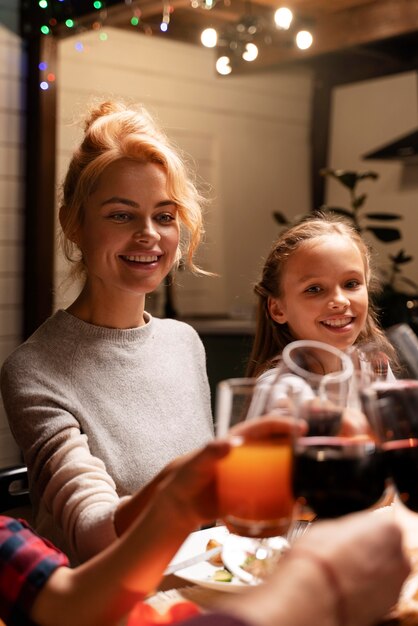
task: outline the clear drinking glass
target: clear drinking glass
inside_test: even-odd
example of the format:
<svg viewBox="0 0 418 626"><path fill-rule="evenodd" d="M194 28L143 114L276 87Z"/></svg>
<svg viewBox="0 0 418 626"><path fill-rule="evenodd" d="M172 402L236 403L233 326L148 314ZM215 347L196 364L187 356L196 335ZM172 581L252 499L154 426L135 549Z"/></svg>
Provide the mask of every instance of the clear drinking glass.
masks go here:
<svg viewBox="0 0 418 626"><path fill-rule="evenodd" d="M376 439L365 415L360 410L347 407L353 372L353 363L349 356L332 346L318 342L308 341L298 341L286 347L283 353L283 368L300 378L304 386L298 398L298 418L305 424L305 430L296 435L294 440L293 491L299 507L305 512L309 510L321 518L331 518L371 507L381 498L385 488L385 477L382 468L382 459Z"/></svg>
<svg viewBox="0 0 418 626"><path fill-rule="evenodd" d="M225 511L223 521L230 531L243 536L261 538L285 534L292 520L293 500L291 485L292 437L295 420L291 394L275 394L275 384L263 384L252 378L237 378L222 381L218 384L216 411L216 433L218 437L228 436L232 444L231 452L218 463L217 482L218 496L221 510Z"/></svg>
<svg viewBox="0 0 418 626"><path fill-rule="evenodd" d="M403 505L414 512L418 513L418 380L402 380L375 383L368 389L363 390L362 397L365 412L380 441L387 475L393 482Z"/></svg>

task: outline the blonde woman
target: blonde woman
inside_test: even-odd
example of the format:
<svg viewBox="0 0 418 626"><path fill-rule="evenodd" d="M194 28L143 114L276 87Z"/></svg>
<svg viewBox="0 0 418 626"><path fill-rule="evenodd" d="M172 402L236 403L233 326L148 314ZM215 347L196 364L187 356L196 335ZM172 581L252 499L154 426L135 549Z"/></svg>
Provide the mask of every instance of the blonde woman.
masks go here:
<svg viewBox="0 0 418 626"><path fill-rule="evenodd" d="M203 345L193 328L179 321L153 318L145 309L145 296L157 288L181 258L194 270L193 256L202 234L201 198L179 154L143 108L131 108L120 102L104 102L89 111L83 140L73 156L64 182L60 214L65 254L74 264L74 273L85 276L79 297L65 310L59 310L7 359L2 369L1 389L11 429L27 463L37 530L60 546L77 563L101 551L129 527L142 506L134 493L146 484L173 458L202 446L212 438L212 419Z"/></svg>

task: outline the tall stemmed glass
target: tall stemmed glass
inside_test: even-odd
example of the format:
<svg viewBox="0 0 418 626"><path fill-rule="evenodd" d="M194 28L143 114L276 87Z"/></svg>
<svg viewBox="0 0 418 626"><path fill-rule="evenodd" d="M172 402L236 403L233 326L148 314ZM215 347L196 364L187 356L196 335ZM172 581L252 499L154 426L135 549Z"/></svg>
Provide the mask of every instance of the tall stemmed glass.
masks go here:
<svg viewBox="0 0 418 626"><path fill-rule="evenodd" d="M266 539L285 534L291 525L294 501L291 488L292 432L295 421L291 394L275 395L275 385L263 384L252 378L239 378L222 381L217 388L216 423L216 433L218 437L228 437L232 445L230 453L217 464L217 487L220 510L223 511L222 520L231 532L242 537L254 538L252 551L258 561L257 568L251 569L255 577L248 577L247 582L256 582L270 571L271 565L286 543L284 539L274 541Z"/></svg>
<svg viewBox="0 0 418 626"><path fill-rule="evenodd" d="M303 381L305 388L299 396L298 417L305 425L305 432L295 437L294 448L293 483L294 495L300 507L310 510L321 518L332 518L371 507L381 498L385 488L385 479L381 454L372 431L364 414L356 409L347 409L347 403L353 371L353 364L349 356L332 346L318 342L299 341L287 346L283 353L283 365Z"/></svg>

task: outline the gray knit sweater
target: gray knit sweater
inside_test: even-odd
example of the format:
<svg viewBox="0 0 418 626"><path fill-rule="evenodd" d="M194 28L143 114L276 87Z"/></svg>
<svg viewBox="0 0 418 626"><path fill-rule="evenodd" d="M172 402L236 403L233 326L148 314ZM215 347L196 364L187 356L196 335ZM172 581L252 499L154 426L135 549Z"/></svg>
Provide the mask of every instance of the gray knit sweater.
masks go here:
<svg viewBox="0 0 418 626"><path fill-rule="evenodd" d="M113 513L121 497L128 496L145 484L165 465L175 457L205 444L213 435L204 349L196 331L180 321L155 319L146 314L147 324L138 328L123 330L93 326L61 310L50 318L23 344L8 357L1 371L1 390L12 433L23 452L28 469L37 530L55 542L75 560L84 560L101 550L114 539Z"/></svg>

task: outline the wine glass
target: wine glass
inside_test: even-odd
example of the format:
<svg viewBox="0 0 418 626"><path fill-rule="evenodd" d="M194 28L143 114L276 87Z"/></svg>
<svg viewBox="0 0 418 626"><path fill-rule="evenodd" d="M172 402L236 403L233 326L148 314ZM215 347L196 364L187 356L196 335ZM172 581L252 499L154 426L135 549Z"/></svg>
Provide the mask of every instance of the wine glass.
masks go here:
<svg viewBox="0 0 418 626"><path fill-rule="evenodd" d="M372 383L387 380L390 369L389 358L374 341L367 341L356 344L347 350L347 353L350 357L354 365L353 379L348 400L348 405L361 408L361 401L360 397L363 390L369 388Z"/></svg>
<svg viewBox="0 0 418 626"><path fill-rule="evenodd" d="M404 379L395 381L374 383L369 389L363 391L362 396L365 411L380 441L387 473L392 479L402 503L410 510L418 513L418 381Z"/></svg>
<svg viewBox="0 0 418 626"><path fill-rule="evenodd" d="M217 494L223 522L232 533L255 540L253 551L257 559L266 561L270 567L276 553L274 540L269 541L265 539L285 534L291 523L294 502L291 489L292 431L295 422L292 391L283 395L283 384L280 393L275 393L275 384L262 384L254 378L238 378L221 381L217 389L216 416L216 437L228 437L232 446L229 454L217 463ZM279 543L280 554L286 542L282 539ZM258 582L259 573L253 579Z"/></svg>
<svg viewBox="0 0 418 626"><path fill-rule="evenodd" d="M283 361L286 369L299 375L307 389L299 395L298 418L305 423L305 432L296 435L294 440L293 487L294 496L301 510L309 510L321 518L331 518L368 508L379 501L385 489L385 477L380 450L373 432L365 415L355 407L348 408L347 403L353 371L353 363L349 356L331 345L310 341L299 341L288 345L283 352Z"/></svg>

